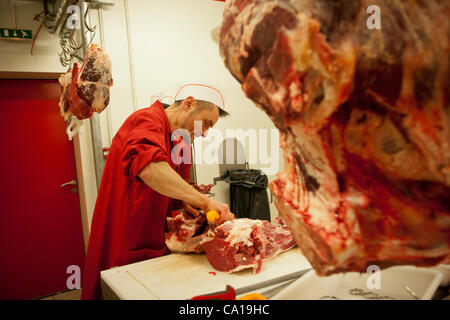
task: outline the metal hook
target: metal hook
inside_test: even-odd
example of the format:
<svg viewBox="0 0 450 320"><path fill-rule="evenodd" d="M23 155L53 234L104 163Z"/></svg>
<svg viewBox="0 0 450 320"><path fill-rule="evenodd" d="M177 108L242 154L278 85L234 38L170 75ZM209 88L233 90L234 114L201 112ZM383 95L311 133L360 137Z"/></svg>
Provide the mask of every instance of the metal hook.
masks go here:
<svg viewBox="0 0 450 320"><path fill-rule="evenodd" d="M70 48L74 51L77 51L84 47L85 42L84 37L80 46L78 46L76 41L73 39L70 40L69 44Z"/></svg>
<svg viewBox="0 0 450 320"><path fill-rule="evenodd" d="M86 12L85 12L83 21L84 25L89 32L94 32L96 30L96 26L92 27L88 26L87 21L86 23L87 19L86 18L89 12L90 8L90 3L87 4Z"/></svg>
<svg viewBox="0 0 450 320"><path fill-rule="evenodd" d="M96 34L95 29L95 27L93 33L93 34L90 39L87 45L88 48L91 44Z"/></svg>

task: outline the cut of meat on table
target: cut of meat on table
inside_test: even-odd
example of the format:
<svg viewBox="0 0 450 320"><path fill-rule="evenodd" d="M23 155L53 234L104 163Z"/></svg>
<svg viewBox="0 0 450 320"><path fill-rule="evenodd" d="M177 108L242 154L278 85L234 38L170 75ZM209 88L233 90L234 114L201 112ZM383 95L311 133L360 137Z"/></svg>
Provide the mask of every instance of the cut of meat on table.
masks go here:
<svg viewBox="0 0 450 320"><path fill-rule="evenodd" d="M203 241L202 246L211 265L217 270L231 273L245 269L252 268L254 273L258 273L261 271L263 260L274 257L287 250L295 246L295 241L287 227L282 224L273 224L265 220L256 220L243 218L228 221L216 228L216 232L212 238L207 238Z"/></svg>
<svg viewBox="0 0 450 320"><path fill-rule="evenodd" d="M209 263L217 270L227 272L236 272L244 269L253 268L254 273L260 272L264 260L275 256L295 246L295 241L287 227L280 218L276 218L274 224L267 221L242 218L228 221L217 227L215 233L210 229L204 214L195 218L185 212L173 218L167 218L166 235L166 244L171 252L186 253L190 252L201 253L205 252Z"/></svg>
<svg viewBox="0 0 450 320"><path fill-rule="evenodd" d="M206 219L206 215L203 214L195 218L185 211L182 213L174 217L168 217L166 220L166 231L165 235L166 239L166 244L169 250L173 252L184 253L192 252L199 253L204 252L201 243L209 229L210 229Z"/></svg>
<svg viewBox="0 0 450 320"><path fill-rule="evenodd" d="M450 11L449 1L434 0L420 1L336 0L228 0L225 6L220 33L220 52L226 67L241 84L246 96L267 113L279 130L286 168L270 184L278 211L316 272L321 275L350 271L366 272L368 266L377 265L382 268L394 265L430 266L446 261L450 255L450 61L449 57ZM367 7L378 5L381 13L381 29L368 29Z"/></svg>
<svg viewBox="0 0 450 320"><path fill-rule="evenodd" d="M111 63L108 55L99 47L93 43L86 52L86 56L80 69L76 61L73 65L73 68L69 69L68 72L60 76L59 82L63 88L63 92L59 103L61 115L67 120L72 115L81 120L91 117L94 112L102 112L109 103L110 97L110 87L113 83L111 71Z"/></svg>

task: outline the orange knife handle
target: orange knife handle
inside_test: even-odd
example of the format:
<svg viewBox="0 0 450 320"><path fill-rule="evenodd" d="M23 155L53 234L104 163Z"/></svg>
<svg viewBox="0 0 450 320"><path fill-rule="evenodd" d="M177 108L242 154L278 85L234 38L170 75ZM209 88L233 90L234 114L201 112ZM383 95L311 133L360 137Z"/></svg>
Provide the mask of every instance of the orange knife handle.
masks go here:
<svg viewBox="0 0 450 320"><path fill-rule="evenodd" d="M206 214L207 221L211 224L214 223L220 219L220 213L216 210L209 210Z"/></svg>
<svg viewBox="0 0 450 320"><path fill-rule="evenodd" d="M235 292L233 287L229 285L227 285L225 291L219 293L213 294L201 295L191 298L191 300L235 300Z"/></svg>

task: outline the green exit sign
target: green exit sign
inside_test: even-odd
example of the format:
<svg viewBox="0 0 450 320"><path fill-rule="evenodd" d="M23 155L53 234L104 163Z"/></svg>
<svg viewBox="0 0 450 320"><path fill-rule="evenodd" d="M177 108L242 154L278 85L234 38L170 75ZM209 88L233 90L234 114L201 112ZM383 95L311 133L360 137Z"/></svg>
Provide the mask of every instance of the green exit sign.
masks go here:
<svg viewBox="0 0 450 320"><path fill-rule="evenodd" d="M32 39L32 30L16 29L0 28L0 36L1 38L14 39Z"/></svg>

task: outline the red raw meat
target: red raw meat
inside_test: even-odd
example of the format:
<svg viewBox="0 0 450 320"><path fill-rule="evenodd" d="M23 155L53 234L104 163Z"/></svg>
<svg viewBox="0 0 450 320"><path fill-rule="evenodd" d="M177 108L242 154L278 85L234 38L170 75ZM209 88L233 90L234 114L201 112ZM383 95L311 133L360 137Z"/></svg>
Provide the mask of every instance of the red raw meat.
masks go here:
<svg viewBox="0 0 450 320"><path fill-rule="evenodd" d="M207 238L202 242L202 246L211 265L217 270L227 272L236 272L245 269L252 268L254 273L260 273L263 260L274 257L287 250L295 246L295 242L287 227L283 225L276 225L264 220L257 220L242 218L228 221L216 228L216 231L213 238Z"/></svg>
<svg viewBox="0 0 450 320"><path fill-rule="evenodd" d="M107 54L103 52L101 48L96 45L91 45L87 51L80 72L76 61L73 66L73 69L69 69L67 73L60 76L59 81L63 88L63 92L61 96L59 105L62 117L67 120L72 114L79 119L83 119L91 117L94 111L100 113L109 104L110 94L110 88L113 82L111 74L111 63Z"/></svg>
<svg viewBox="0 0 450 320"><path fill-rule="evenodd" d="M311 0L231 0L226 3L220 33L220 52L229 71L241 84L246 95L268 114L280 131L281 145L284 152L285 168L270 185L278 210L304 253L318 274L323 275L347 271L365 272L369 265L376 264L382 268L393 265L430 266L444 261L450 254L450 69L449 49L450 29L450 7L448 1ZM381 14L381 30L369 29L366 22L370 15L365 11L370 5L379 5Z"/></svg>
<svg viewBox="0 0 450 320"><path fill-rule="evenodd" d="M174 252L185 253L191 252L200 253L204 252L200 242L204 239L205 235L210 229L206 219L206 215L203 214L195 218L185 211L182 213L174 217L168 217L166 220L166 231L165 235L166 239L166 244L170 251Z"/></svg>
<svg viewBox="0 0 450 320"><path fill-rule="evenodd" d="M166 244L170 251L182 253L194 252L201 253L205 252L210 264L219 271L234 272L252 267L255 274L261 270L262 261L275 256L295 246L295 242L286 225L282 223L280 218L276 220L277 224L273 224L267 221L248 219L244 218L228 221L217 227L215 233L210 229L204 214L194 218L185 212L173 218L167 218L166 233Z"/></svg>

